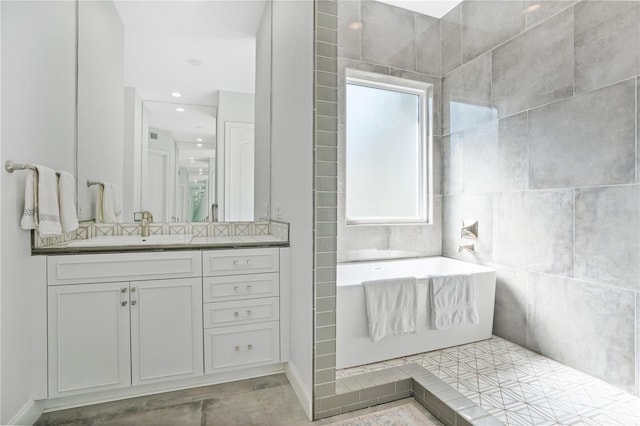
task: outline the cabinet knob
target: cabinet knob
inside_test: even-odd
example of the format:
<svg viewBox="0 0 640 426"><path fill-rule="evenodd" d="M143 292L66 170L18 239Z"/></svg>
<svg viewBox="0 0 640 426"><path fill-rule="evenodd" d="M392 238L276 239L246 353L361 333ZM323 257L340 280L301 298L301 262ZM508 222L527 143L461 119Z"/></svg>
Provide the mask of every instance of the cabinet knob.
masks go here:
<svg viewBox="0 0 640 426"><path fill-rule="evenodd" d="M234 292L238 292L239 291L239 287L235 286L234 288Z"/></svg>
<svg viewBox="0 0 640 426"><path fill-rule="evenodd" d="M127 288L121 288L121 293L125 293L127 290Z"/></svg>
<svg viewBox="0 0 640 426"><path fill-rule="evenodd" d="M252 263L252 261L251 260L247 260L246 263L247 265L251 265Z"/></svg>
<svg viewBox="0 0 640 426"><path fill-rule="evenodd" d="M240 347L239 346L235 346L235 351L238 352L240 351Z"/></svg>
<svg viewBox="0 0 640 426"><path fill-rule="evenodd" d="M131 303L132 306L134 306L138 303L137 302L136 300L132 300Z"/></svg>
<svg viewBox="0 0 640 426"><path fill-rule="evenodd" d="M232 263L236 266L238 266L240 262L237 260L236 260Z"/></svg>
<svg viewBox="0 0 640 426"><path fill-rule="evenodd" d="M247 311L247 316L250 317L252 316L252 311L250 310Z"/></svg>
<svg viewBox="0 0 640 426"><path fill-rule="evenodd" d="M251 287L253 286L249 285L247 287L247 291L250 292L251 292L253 288Z"/></svg>
<svg viewBox="0 0 640 426"><path fill-rule="evenodd" d="M237 312L234 312L234 317L237 317L235 318L239 317L239 312L235 311Z"/></svg>
<svg viewBox="0 0 640 426"><path fill-rule="evenodd" d="M131 290L132 293L136 292L136 288L134 287L132 287Z"/></svg>
<svg viewBox="0 0 640 426"><path fill-rule="evenodd" d="M253 348L252 344L249 344L248 346L248 350L251 351Z"/></svg>
<svg viewBox="0 0 640 426"><path fill-rule="evenodd" d="M124 307L127 305L127 301L123 301L122 303L121 301L121 306Z"/></svg>

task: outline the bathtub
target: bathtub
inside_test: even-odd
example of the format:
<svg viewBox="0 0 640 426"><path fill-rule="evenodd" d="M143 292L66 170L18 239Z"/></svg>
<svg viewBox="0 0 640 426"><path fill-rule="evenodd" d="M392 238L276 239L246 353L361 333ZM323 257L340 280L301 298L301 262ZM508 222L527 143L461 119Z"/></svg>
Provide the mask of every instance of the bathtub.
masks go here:
<svg viewBox="0 0 640 426"><path fill-rule="evenodd" d="M494 269L470 263L442 257L424 257L420 258L337 264L337 301L336 314L337 330L336 353L336 368L341 369L444 348L491 338L493 323L496 273ZM374 343L369 336L365 305L363 281L406 276L415 276L418 280L419 297L418 306L418 328L416 334L388 337ZM428 280L426 276L457 274L475 274L477 306L480 321L478 325L459 326L444 330L434 330L429 327L430 310L427 301Z"/></svg>

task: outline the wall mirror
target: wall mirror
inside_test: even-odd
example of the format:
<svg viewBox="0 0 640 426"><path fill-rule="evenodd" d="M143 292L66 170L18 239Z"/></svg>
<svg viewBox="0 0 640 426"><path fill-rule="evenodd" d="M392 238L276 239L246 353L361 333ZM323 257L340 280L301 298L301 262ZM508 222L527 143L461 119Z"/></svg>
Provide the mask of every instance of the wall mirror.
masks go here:
<svg viewBox="0 0 640 426"><path fill-rule="evenodd" d="M77 140L78 213L81 220L95 219L100 185L88 186L87 181L112 183L122 201L118 204L123 222L132 222L134 211L149 210L157 222L250 221L268 217L270 197L271 0L157 1L99 1L78 1Z"/></svg>

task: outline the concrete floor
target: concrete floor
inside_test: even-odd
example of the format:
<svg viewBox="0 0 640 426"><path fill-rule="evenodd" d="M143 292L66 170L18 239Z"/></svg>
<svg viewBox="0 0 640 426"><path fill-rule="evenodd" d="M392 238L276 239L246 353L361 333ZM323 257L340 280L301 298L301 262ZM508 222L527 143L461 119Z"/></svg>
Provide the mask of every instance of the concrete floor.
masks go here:
<svg viewBox="0 0 640 426"><path fill-rule="evenodd" d="M156 426L169 425L199 425L222 425L226 426L275 425L292 426L310 424L284 374L279 374L271 376L154 395L46 413L37 420L36 425L67 425L71 426L102 425L152 425Z"/></svg>
<svg viewBox="0 0 640 426"><path fill-rule="evenodd" d="M412 406L422 414L418 423L410 426L442 426L438 420L411 398L314 422L308 421L284 373L274 375L228 383L123 400L52 412L43 414L35 424L40 426L59 425L72 426L103 425L134 426L141 425L164 426L216 425L221 426L290 426L309 425L322 426L339 425L370 425L371 420L362 421L361 417L373 413L379 413L390 408Z"/></svg>
<svg viewBox="0 0 640 426"><path fill-rule="evenodd" d="M308 421L284 373L234 382L123 400L46 413L41 416L35 424L39 426L60 425L70 426L107 425L135 426L139 425L168 426L210 425L229 426L291 426L306 425L327 426L335 424L344 424L355 425L367 423L358 421L360 416L380 412L389 408L412 405L425 416L414 426L441 426L440 422L411 398L315 422Z"/></svg>

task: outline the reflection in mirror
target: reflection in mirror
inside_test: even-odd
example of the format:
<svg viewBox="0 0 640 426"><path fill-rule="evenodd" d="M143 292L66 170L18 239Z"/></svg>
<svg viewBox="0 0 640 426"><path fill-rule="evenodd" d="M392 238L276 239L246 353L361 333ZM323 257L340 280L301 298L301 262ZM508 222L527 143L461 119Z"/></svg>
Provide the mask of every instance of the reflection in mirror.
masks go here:
<svg viewBox="0 0 640 426"><path fill-rule="evenodd" d="M149 101L144 103L142 122L148 124L148 129L143 129L143 135L147 135L146 142L143 137L143 148L146 152L146 159L143 153L141 172L142 176L141 209L153 212L155 222L200 222L209 220L210 179L210 174L215 168L215 157L216 107L211 107Z"/></svg>
<svg viewBox="0 0 640 426"><path fill-rule="evenodd" d="M79 2L78 101L78 145L77 149L79 216L82 220L95 219L100 189L85 187L87 179L113 183L122 199L123 221L133 222L133 211L151 211L155 222L250 221L268 217L270 193L270 118L271 2L267 0L245 1L224 0L208 1L99 1Z"/></svg>

